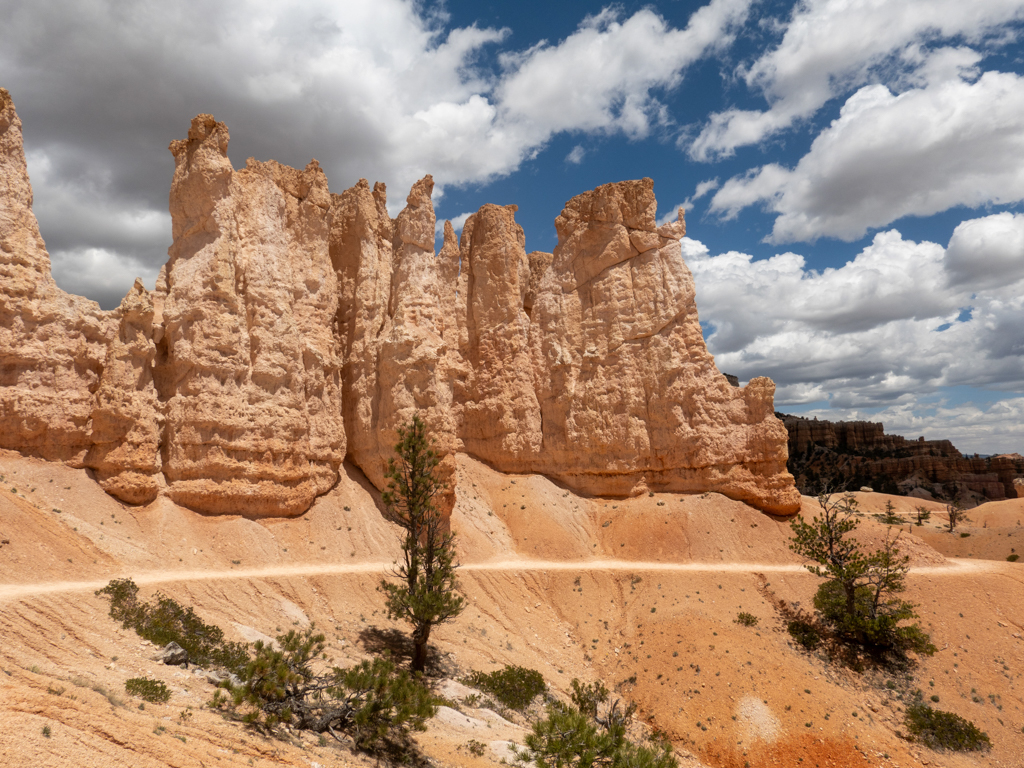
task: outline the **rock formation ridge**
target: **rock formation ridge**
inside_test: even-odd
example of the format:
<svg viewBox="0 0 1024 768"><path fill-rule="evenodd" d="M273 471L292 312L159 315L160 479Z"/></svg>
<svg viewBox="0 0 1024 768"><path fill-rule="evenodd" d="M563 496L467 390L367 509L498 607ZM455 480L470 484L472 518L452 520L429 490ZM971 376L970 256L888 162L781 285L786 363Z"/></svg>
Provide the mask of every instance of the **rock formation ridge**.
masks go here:
<svg viewBox="0 0 1024 768"><path fill-rule="evenodd" d="M161 494L200 512L257 515L298 515L335 483L341 463L348 457L380 488L399 426L420 412L442 453L468 452L502 471L544 473L585 494L716 491L774 513L796 512L800 501L787 467L786 430L773 413L774 384L764 377L735 388L717 371L698 324L693 279L681 257L682 220L658 228L651 179L604 185L571 199L557 219L558 244L553 254L527 251L514 206L485 205L465 222L460 240L447 222L441 252L434 253L435 218L430 175L415 183L398 218L389 218L384 185L361 182L335 195L315 159L303 170L252 160L236 172L227 157L228 129L207 114L194 118L186 139L170 144L176 163L170 198L174 242L153 293L137 282L116 311L107 312L56 287L35 218L17 116L6 90L0 92L0 447L89 467L106 491L132 504L146 503Z"/></svg>
<svg viewBox="0 0 1024 768"><path fill-rule="evenodd" d="M883 423L861 421L837 422L799 417L779 413L789 433L789 467L803 493L815 493L816 485L823 479L831 481L834 486L852 489L867 485L879 492L920 496L924 498L949 498L958 491L967 503L1018 497L1024 480L1024 458L1017 454L966 457L948 440L909 440L901 436L885 434Z"/></svg>

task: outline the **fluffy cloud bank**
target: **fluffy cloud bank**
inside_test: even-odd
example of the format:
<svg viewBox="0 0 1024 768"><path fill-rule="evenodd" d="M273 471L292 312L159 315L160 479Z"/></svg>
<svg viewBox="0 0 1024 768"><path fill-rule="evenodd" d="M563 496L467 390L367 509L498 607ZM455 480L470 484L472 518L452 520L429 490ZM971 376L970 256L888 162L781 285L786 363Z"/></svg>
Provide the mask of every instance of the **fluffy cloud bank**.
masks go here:
<svg viewBox="0 0 1024 768"><path fill-rule="evenodd" d="M668 119L658 91L675 87L690 64L727 44L745 19L751 0L714 0L694 13L684 29L675 28L648 8L627 17L608 9L584 19L577 30L559 42L542 41L524 50L501 50L510 30L469 26L450 28L443 13L412 0L312 0L284 4L267 0L126 4L112 0L71 4L57 0L13 0L0 27L0 69L23 117L43 227L58 264L75 264L88 249L101 250L126 270L142 263L150 281L165 257L170 229L142 235L143 225L128 228L128 242L110 211L118 205L140 221L166 215L166 194L173 166L164 146L187 131L187 120L198 112L211 112L233 129L232 155L238 164L247 154L302 167L315 153L335 186L348 186L362 176L387 181L399 194L426 172L434 174L439 197L445 184L481 183L511 173L561 131L642 137ZM56 274L67 290L90 290L78 277L84 268ZM63 217L52 211L56 201L72 201L73 216Z"/></svg>
<svg viewBox="0 0 1024 768"><path fill-rule="evenodd" d="M906 241L896 230L881 233L850 262L838 269L808 270L802 256L788 252L757 262L750 255L732 252L713 256L699 241L684 239L684 256L695 276L701 318L707 329L707 340L720 368L745 379L764 374L776 380L778 407L828 401L832 419L867 409L887 408L884 413L901 413L899 424L911 425L968 413L969 407L939 409L921 404L950 387L962 386L1020 392L1024 384L1024 216L1004 213L962 222L945 248L935 243ZM1014 435L1018 450L1024 442L1024 424L1018 421L1001 432ZM986 420L976 415L979 431Z"/></svg>
<svg viewBox="0 0 1024 768"><path fill-rule="evenodd" d="M1024 18L1024 7L1019 0L977 0L967 3L957 0L804 0L794 6L789 19L777 25L785 31L779 44L737 71L750 90L762 93L770 108L764 111L731 109L712 115L688 151L695 159L708 160L733 154L738 147L754 144L793 126L796 122L811 117L831 99L873 81L905 83L924 78L935 78L975 63L980 58L970 50L926 49L938 41L995 42L1007 35L1006 25Z"/></svg>
<svg viewBox="0 0 1024 768"><path fill-rule="evenodd" d="M881 85L863 87L846 102L839 117L814 140L810 150L792 170L773 163L727 181L712 199L711 209L733 218L741 208L761 202L777 215L769 240L776 243L814 240L825 235L848 241L858 239L872 228L881 227L907 215L927 216L957 206L975 207L990 203L1003 204L1024 201L1024 166L1014 160L1024 155L1024 77L989 71L973 83L958 78L907 90L897 96Z"/></svg>

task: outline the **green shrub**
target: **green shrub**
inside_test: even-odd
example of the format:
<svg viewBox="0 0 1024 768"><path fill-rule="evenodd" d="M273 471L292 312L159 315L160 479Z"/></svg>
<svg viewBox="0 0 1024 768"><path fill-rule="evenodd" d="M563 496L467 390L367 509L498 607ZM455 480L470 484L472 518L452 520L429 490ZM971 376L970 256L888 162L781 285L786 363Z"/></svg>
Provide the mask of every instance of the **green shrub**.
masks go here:
<svg viewBox="0 0 1024 768"><path fill-rule="evenodd" d="M918 741L933 749L945 749L955 751L986 751L992 748L989 736L971 722L953 713L934 709L921 701L908 706L905 717L905 723L908 730Z"/></svg>
<svg viewBox="0 0 1024 768"><path fill-rule="evenodd" d="M131 678L125 682L125 688L127 693L131 695L137 696L151 703L165 703L170 699L171 694L166 685L161 681L145 678Z"/></svg>
<svg viewBox="0 0 1024 768"><path fill-rule="evenodd" d="M600 682L584 686L574 679L572 683L572 706L559 702L550 703L547 708L547 716L534 724L532 731L525 738L525 748L513 748L517 758L522 762L535 764L538 768L592 768L597 765L612 768L677 768L678 764L668 742L652 740L649 745L636 744L626 738L635 705L620 709L620 700L608 704L608 691Z"/></svg>
<svg viewBox="0 0 1024 768"><path fill-rule="evenodd" d="M254 646L254 656L241 673L243 684L232 689L230 699L223 699L219 690L210 704L215 708L225 708L249 724L273 733L281 726L335 736L338 731L349 734L361 750L376 751L387 743L404 739L410 730L425 730L425 721L436 714L435 699L422 683L420 677L400 670L387 658L365 660L350 669L333 668L319 672L314 669L314 662L323 656L326 638L311 626L300 633L293 630L277 637L277 648L259 641Z"/></svg>
<svg viewBox="0 0 1024 768"><path fill-rule="evenodd" d="M1012 554L1008 556L1007 556L1006 560L1009 562L1015 562L1019 559L1019 555L1017 554Z"/></svg>
<svg viewBox="0 0 1024 768"><path fill-rule="evenodd" d="M916 617L912 604L896 599L892 599L880 605L875 604L876 591L870 586L858 586L855 591L855 610L852 615L847 612L846 598L842 585L836 581L827 581L820 585L814 599L814 606L824 620L836 630L841 637L865 647L904 654L908 651L930 655L936 651L927 634L916 624L900 625L901 621Z"/></svg>
<svg viewBox="0 0 1024 768"><path fill-rule="evenodd" d="M822 638L818 628L812 623L799 619L795 619L788 622L787 627L788 633L802 646L808 650L813 650L820 645Z"/></svg>
<svg viewBox="0 0 1024 768"><path fill-rule="evenodd" d="M547 690L541 672L514 665L507 665L502 669L489 673L474 671L464 679L465 684L479 689L491 695L502 705L517 711L524 711L536 697Z"/></svg>
<svg viewBox="0 0 1024 768"><path fill-rule="evenodd" d="M884 512L875 516L882 522L889 525L897 525L902 523L903 521L901 517L895 513L895 508L890 499L886 503Z"/></svg>
<svg viewBox="0 0 1024 768"><path fill-rule="evenodd" d="M131 579L116 579L95 593L111 599L109 615L127 628L133 629L142 637L161 647L173 641L186 650L190 663L206 666L222 666L236 673L240 672L249 660L249 644L224 641L223 632L218 626L205 624L195 613L191 606L183 607L172 599L157 593L154 602L139 602L138 587Z"/></svg>
<svg viewBox="0 0 1024 768"><path fill-rule="evenodd" d="M758 617L748 612L739 612L734 622L744 626L751 627L758 625Z"/></svg>

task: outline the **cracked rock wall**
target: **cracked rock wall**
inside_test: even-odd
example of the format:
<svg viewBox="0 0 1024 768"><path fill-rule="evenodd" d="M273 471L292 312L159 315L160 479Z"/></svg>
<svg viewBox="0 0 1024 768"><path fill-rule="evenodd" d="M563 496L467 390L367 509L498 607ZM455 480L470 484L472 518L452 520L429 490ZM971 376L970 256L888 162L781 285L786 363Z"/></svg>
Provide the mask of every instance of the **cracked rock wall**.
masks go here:
<svg viewBox="0 0 1024 768"><path fill-rule="evenodd" d="M57 289L34 216L18 118L6 90L0 94L0 447L90 467L105 490L132 504L147 503L161 494L200 512L250 515L298 515L336 482L342 461L349 458L380 488L399 428L417 412L427 421L440 453L468 452L502 471L544 473L585 494L624 495L653 491L718 492L776 514L796 512L800 500L786 466L786 429L773 415L773 383L763 378L736 389L717 371L700 332L692 277L681 257L682 221L657 228L651 179L606 184L571 199L555 222L559 242L553 254L527 251L514 206L485 205L466 221L460 238L446 222L441 252L434 252L433 180L428 175L414 185L398 218L388 216L384 185L361 182L333 196L315 159L303 170L252 160L236 172L227 157L228 129L208 114L194 118L186 139L170 144L176 163L170 196L173 243L154 292L137 283L113 313ZM455 462L449 457L440 468L450 475Z"/></svg>

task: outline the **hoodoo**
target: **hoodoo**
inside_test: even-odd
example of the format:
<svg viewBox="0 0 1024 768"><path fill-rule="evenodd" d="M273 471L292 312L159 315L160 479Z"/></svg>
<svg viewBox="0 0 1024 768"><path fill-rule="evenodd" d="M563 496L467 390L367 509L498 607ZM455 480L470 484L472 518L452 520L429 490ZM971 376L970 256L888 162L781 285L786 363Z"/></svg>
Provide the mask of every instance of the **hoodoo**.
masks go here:
<svg viewBox="0 0 1024 768"><path fill-rule="evenodd" d="M92 468L105 490L130 504L146 503L161 494L202 513L297 515L334 484L346 456L380 488L398 426L419 412L443 453L468 452L501 471L543 473L585 494L630 495L647 491L718 492L779 515L797 511L800 497L787 470L787 431L773 413L774 384L760 377L741 389L728 384L706 348L698 320L693 279L681 256L684 220L658 227L651 179L607 184L570 200L555 222L559 242L553 253L527 253L515 206L486 205L467 220L459 242L447 222L442 250L435 255L431 176L415 183L398 218L387 215L385 187L363 181L335 196L316 160L300 171L268 160L234 171L227 156L228 129L207 114L194 118L187 139L170 144L177 163L169 197L174 240L155 292L136 283L117 310L103 313L95 303L64 293L56 286L34 215L18 119L6 90L0 94L0 447Z"/></svg>

